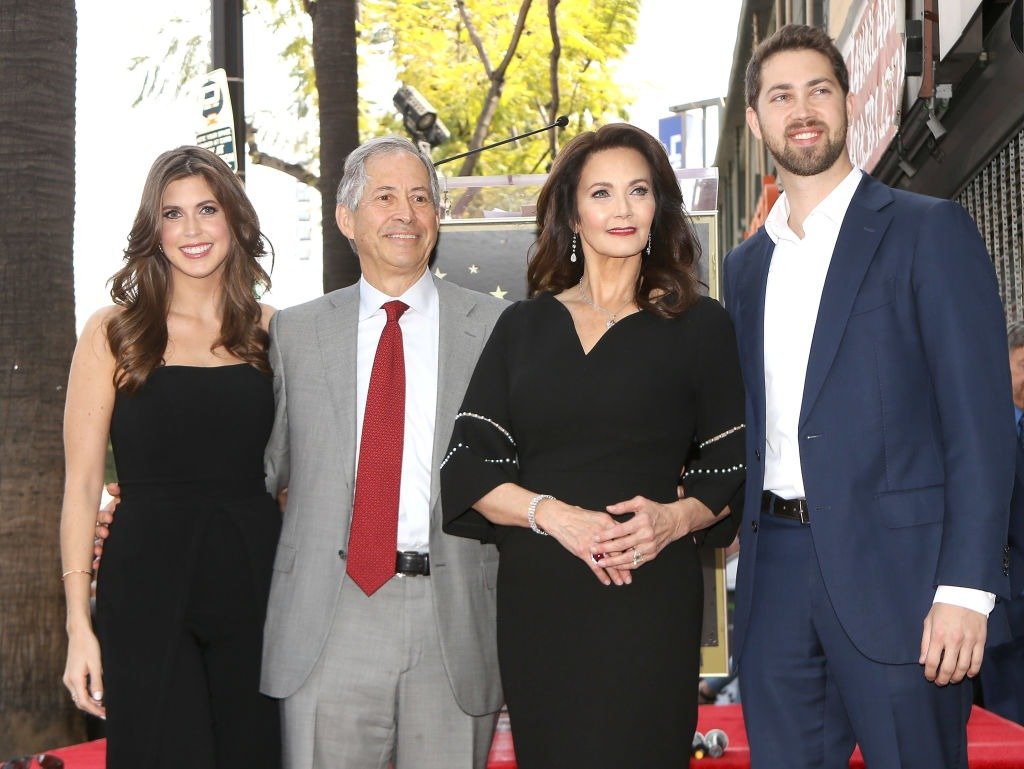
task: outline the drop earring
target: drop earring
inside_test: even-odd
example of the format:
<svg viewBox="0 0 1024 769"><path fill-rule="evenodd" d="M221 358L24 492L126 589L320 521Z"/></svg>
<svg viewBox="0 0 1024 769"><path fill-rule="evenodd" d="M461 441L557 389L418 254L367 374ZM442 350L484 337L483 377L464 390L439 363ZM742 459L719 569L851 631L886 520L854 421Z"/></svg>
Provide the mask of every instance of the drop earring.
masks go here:
<svg viewBox="0 0 1024 769"><path fill-rule="evenodd" d="M648 258L651 253L652 235L649 231L648 242L645 249L645 254Z"/></svg>
<svg viewBox="0 0 1024 769"><path fill-rule="evenodd" d="M575 263L577 260L576 252L577 238L577 234L574 232L572 236L572 245L570 257L570 262Z"/></svg>

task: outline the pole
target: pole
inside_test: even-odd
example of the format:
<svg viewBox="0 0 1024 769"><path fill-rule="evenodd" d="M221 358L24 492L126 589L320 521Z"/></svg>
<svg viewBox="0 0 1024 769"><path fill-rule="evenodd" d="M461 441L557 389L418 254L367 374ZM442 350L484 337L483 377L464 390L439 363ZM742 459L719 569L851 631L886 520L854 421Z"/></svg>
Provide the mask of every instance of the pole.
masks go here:
<svg viewBox="0 0 1024 769"><path fill-rule="evenodd" d="M235 152L238 176L245 181L246 127L244 105L243 17L243 0L211 0L211 24L213 69L223 68L226 72L234 122L235 144Z"/></svg>

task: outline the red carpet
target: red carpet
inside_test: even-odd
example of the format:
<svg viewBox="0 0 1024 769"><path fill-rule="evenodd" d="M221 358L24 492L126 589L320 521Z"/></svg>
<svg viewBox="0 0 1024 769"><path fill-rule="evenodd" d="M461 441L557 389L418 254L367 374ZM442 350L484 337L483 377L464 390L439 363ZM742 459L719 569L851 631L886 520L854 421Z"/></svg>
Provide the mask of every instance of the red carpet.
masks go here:
<svg viewBox="0 0 1024 769"><path fill-rule="evenodd" d="M1024 728L975 706L968 724L968 752L970 769L1021 769L1024 765ZM718 759L692 760L690 766L705 769L746 769L749 765L749 755L741 711L738 705L702 706L699 711L698 729L703 732L713 728L723 729L729 737L729 746L724 756ZM105 741L100 740L49 752L63 758L66 769L104 769ZM512 769L516 767L507 720L501 719L490 756L488 769ZM850 761L851 769L864 769L863 761L858 750Z"/></svg>
<svg viewBox="0 0 1024 769"><path fill-rule="evenodd" d="M1024 728L975 706L968 723L968 760L970 769L1021 769L1024 765ZM724 730L729 738L729 746L724 756L718 759L691 760L691 767L700 767L708 769L746 769L749 765L749 751L740 706L736 705L721 706L703 706L699 709L698 728L702 733L715 727ZM858 748L849 762L851 769L864 769L864 762Z"/></svg>

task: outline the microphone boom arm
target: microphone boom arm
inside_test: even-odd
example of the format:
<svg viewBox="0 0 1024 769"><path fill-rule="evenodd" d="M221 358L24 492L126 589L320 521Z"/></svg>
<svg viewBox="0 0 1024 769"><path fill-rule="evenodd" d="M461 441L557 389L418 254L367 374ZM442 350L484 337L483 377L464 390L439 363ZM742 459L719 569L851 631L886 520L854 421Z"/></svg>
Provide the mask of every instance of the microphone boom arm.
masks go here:
<svg viewBox="0 0 1024 769"><path fill-rule="evenodd" d="M568 117L564 115L559 117L556 121L549 125L487 145L483 146L439 160L433 163L435 168L440 165L494 148L529 136L556 128L565 128L568 124Z"/></svg>

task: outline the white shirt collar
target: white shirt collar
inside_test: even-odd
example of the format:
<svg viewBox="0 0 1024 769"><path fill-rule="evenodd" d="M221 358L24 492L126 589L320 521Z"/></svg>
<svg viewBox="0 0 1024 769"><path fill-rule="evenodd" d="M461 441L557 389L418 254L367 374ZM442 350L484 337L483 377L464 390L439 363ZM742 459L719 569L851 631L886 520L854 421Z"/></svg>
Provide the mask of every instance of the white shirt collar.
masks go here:
<svg viewBox="0 0 1024 769"><path fill-rule="evenodd" d="M435 318L438 314L438 298L437 289L428 268L420 278L399 297L392 297L382 292L370 284L364 277L360 277L359 284L359 306L358 319L361 321L381 311L382 304L397 298L407 304L412 311L430 318Z"/></svg>
<svg viewBox="0 0 1024 769"><path fill-rule="evenodd" d="M824 217L837 229L841 226L843 219L863 176L863 172L855 166L851 171L809 214L806 221L810 221L814 218ZM776 201L765 220L765 230L772 241L777 244L782 239L799 240L798 236L791 230L788 223L790 211L787 195L784 191Z"/></svg>

